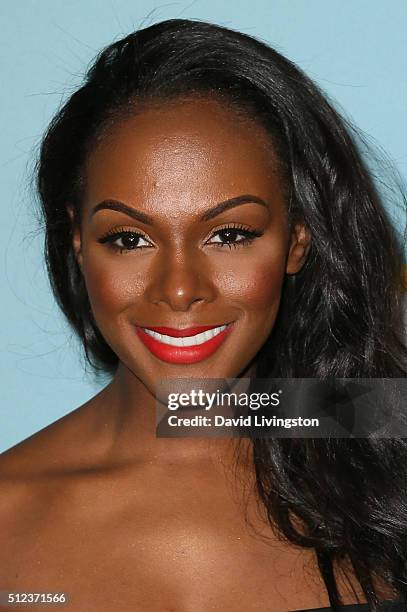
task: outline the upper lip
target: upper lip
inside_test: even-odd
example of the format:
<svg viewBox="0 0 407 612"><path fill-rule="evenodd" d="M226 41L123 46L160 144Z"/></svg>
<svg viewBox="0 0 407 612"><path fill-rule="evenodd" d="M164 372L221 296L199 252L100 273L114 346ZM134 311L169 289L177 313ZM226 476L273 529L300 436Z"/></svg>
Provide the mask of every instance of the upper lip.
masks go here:
<svg viewBox="0 0 407 612"><path fill-rule="evenodd" d="M219 323L215 325L207 325L193 326L180 329L181 328L176 328L160 326L140 326L146 329L170 336L175 337L182 337L194 335L218 327L230 324L228 323Z"/></svg>

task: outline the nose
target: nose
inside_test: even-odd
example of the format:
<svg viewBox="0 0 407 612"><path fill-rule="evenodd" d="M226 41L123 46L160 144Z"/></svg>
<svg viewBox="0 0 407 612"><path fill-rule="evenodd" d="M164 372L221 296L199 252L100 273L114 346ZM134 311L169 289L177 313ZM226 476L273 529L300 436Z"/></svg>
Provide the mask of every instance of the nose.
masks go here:
<svg viewBox="0 0 407 612"><path fill-rule="evenodd" d="M150 280L145 292L145 297L153 304L165 304L175 311L187 311L194 305L201 303L210 302L215 299L217 291L209 268L198 254L189 254L185 252L171 255L167 254L155 262L154 268L151 272Z"/></svg>

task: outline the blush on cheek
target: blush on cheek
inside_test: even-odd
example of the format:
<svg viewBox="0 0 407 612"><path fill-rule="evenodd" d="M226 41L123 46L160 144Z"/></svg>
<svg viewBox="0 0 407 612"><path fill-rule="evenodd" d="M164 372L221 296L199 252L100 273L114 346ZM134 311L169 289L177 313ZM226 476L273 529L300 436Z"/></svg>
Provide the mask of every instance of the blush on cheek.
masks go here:
<svg viewBox="0 0 407 612"><path fill-rule="evenodd" d="M92 265L89 269L85 270L85 280L89 298L96 320L105 320L114 319L122 312L128 308L137 308L137 301L144 295L145 289L145 275L134 273L130 275L121 273L119 269L115 266L114 270L107 267L97 266Z"/></svg>
<svg viewBox="0 0 407 612"><path fill-rule="evenodd" d="M239 267L239 273L233 273L227 274L224 283L224 293L229 296L235 302L244 304L245 310L252 311L259 311L268 310L279 303L284 277L284 270L282 266L272 262L259 263L255 266Z"/></svg>
<svg viewBox="0 0 407 612"><path fill-rule="evenodd" d="M269 308L280 301L282 286L284 278L284 269L277 266L264 265L258 267L253 275L253 282L252 299L254 308Z"/></svg>

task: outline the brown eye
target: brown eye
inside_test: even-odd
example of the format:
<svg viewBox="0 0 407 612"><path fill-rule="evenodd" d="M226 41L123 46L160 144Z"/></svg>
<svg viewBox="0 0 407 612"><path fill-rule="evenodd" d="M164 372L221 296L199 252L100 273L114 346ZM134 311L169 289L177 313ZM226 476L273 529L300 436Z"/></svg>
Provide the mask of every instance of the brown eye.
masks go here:
<svg viewBox="0 0 407 612"><path fill-rule="evenodd" d="M225 243L232 243L237 241L238 236L243 236L243 240L247 238L247 235L243 234L241 230L239 230L231 228L227 228L217 232L217 235L221 237L220 242ZM241 237L240 240L242 240Z"/></svg>
<svg viewBox="0 0 407 612"><path fill-rule="evenodd" d="M120 252L152 247L152 245L143 235L137 232L125 231L118 231L106 235L99 239L100 244L108 243L111 248L116 248L120 250Z"/></svg>
<svg viewBox="0 0 407 612"><path fill-rule="evenodd" d="M208 244L214 244L218 246L224 246L235 247L252 242L263 234L262 232L236 227L226 227L216 231L212 237Z"/></svg>

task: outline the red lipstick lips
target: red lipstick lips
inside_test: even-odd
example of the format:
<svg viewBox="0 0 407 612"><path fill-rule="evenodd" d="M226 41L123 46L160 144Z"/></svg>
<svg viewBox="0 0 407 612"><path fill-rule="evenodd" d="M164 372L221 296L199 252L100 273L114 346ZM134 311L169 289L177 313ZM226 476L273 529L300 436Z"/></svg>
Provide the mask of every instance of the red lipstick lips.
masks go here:
<svg viewBox="0 0 407 612"><path fill-rule="evenodd" d="M191 364L204 360L214 353L223 342L232 329L232 324L222 324L217 326L209 325L178 329L166 327L136 327L136 331L139 338L152 354L161 360L169 363L180 364ZM181 337L185 340L176 340Z"/></svg>

